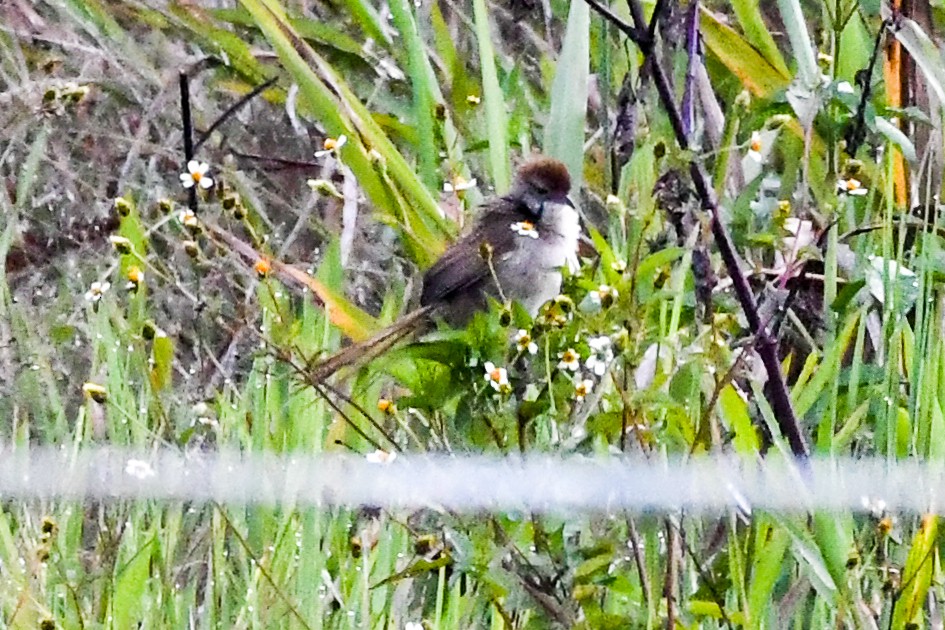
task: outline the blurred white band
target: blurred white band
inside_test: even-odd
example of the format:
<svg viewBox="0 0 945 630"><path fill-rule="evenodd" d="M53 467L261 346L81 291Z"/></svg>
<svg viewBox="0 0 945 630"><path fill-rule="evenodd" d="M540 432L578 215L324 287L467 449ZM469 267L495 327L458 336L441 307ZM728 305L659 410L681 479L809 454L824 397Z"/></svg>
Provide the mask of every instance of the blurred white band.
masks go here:
<svg viewBox="0 0 945 630"><path fill-rule="evenodd" d="M501 459L473 456L401 456L384 465L354 455L322 454L278 455L234 452L187 454L171 451L133 452L107 448L67 449L33 448L0 448L0 496L3 500L58 499L143 499L293 506L327 506L430 507L463 512L521 510L561 513L576 511L663 511L716 512L732 509L806 512L813 509L886 509L916 512L937 511L945 504L945 466L914 461L858 460L812 461L806 474L787 462L703 458L688 462L536 457Z"/></svg>

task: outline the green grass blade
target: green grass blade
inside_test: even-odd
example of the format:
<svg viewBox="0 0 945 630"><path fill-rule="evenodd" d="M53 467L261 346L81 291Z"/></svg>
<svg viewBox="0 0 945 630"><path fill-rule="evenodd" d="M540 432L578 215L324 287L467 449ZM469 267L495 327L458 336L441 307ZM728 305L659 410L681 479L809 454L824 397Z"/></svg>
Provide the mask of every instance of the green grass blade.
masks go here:
<svg viewBox="0 0 945 630"><path fill-rule="evenodd" d="M342 158L355 174L360 184L374 204L385 213L388 219L400 224L406 238L415 245L410 248L421 267L431 264L443 249L453 227L442 215L430 192L419 180L411 167L374 120L371 114L327 61L315 52L292 28L280 6L272 0L242 0L276 50L285 67L298 83L303 102L324 124L332 136L346 135L350 140L341 151ZM372 148L380 158L372 160L367 152ZM401 190L405 198L400 202Z"/></svg>
<svg viewBox="0 0 945 630"><path fill-rule="evenodd" d="M901 577L901 594L895 605L891 627L896 628L921 627L922 615L927 594L930 587L937 556L937 549L936 545L938 517L934 515L926 515L923 519L919 530L914 537Z"/></svg>
<svg viewBox="0 0 945 630"><path fill-rule="evenodd" d="M769 27L765 24L759 8L760 0L733 0L732 7L748 42L758 50L768 63L784 76L789 76L789 70L771 34Z"/></svg>
<svg viewBox="0 0 945 630"><path fill-rule="evenodd" d="M473 0L474 16L481 68L483 89L483 98L485 105L489 143L489 159L490 169L496 193L502 194L508 190L511 182L508 148L508 130L507 113L504 95L500 86L495 61L495 52L493 48L489 17L484 0Z"/></svg>
<svg viewBox="0 0 945 630"><path fill-rule="evenodd" d="M754 96L769 97L779 90L785 88L790 80L790 76L782 72L770 62L730 26L724 24L711 12L703 10L701 22L701 33L708 49L731 73L735 75Z"/></svg>
<svg viewBox="0 0 945 630"><path fill-rule="evenodd" d="M791 44L791 51L797 62L797 76L804 87L811 88L820 84L820 73L806 22L798 0L777 0L784 26Z"/></svg>
<svg viewBox="0 0 945 630"><path fill-rule="evenodd" d="M437 157L434 134L434 101L430 84L432 76L425 50L425 45L421 37L414 18L412 4L406 0L391 0L390 7L394 23L400 33L407 52L409 73L413 92L413 110L418 137L419 173L421 179L429 189L435 190L440 186L436 171Z"/></svg>
<svg viewBox="0 0 945 630"><path fill-rule="evenodd" d="M572 192L580 189L583 171L583 151L588 90L589 60L590 56L589 9L585 2L571 2L567 27L551 92L551 104L548 124L545 130L544 153L562 161L569 169L572 179Z"/></svg>

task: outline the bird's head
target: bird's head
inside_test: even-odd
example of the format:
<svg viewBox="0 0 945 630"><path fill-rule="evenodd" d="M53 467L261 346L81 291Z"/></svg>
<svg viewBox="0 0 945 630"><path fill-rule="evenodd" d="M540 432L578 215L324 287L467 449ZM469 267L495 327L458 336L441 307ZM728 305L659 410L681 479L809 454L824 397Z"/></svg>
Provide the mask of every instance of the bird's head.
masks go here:
<svg viewBox="0 0 945 630"><path fill-rule="evenodd" d="M575 207L568 196L571 185L571 179L566 166L561 162L553 158L539 157L529 161L519 168L511 190L505 198L512 203L530 220L537 223L542 221L548 203Z"/></svg>

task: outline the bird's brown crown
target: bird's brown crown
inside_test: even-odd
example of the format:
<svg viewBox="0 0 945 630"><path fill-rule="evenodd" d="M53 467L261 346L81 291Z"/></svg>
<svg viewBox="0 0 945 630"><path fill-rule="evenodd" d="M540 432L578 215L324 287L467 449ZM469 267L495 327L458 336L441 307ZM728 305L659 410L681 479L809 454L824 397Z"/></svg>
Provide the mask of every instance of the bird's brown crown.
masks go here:
<svg viewBox="0 0 945 630"><path fill-rule="evenodd" d="M571 180L567 167L561 162L555 159L547 157L538 157L528 161L520 167L517 173L517 178L519 182L551 197L565 197L570 192Z"/></svg>

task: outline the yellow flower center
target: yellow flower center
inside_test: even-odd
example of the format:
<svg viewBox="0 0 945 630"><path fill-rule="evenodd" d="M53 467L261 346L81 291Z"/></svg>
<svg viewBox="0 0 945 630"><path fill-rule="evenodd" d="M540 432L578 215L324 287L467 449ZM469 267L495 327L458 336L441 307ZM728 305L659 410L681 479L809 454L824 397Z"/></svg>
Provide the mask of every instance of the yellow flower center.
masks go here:
<svg viewBox="0 0 945 630"><path fill-rule="evenodd" d="M758 139L754 139L750 144L750 150L756 152L760 152L762 148L762 144L760 140Z"/></svg>
<svg viewBox="0 0 945 630"><path fill-rule="evenodd" d="M850 178L852 179L847 180L846 183L847 190L851 191L860 188L860 183L858 180Z"/></svg>
<svg viewBox="0 0 945 630"><path fill-rule="evenodd" d="M195 183L199 183L202 179L202 175L199 171L195 171L191 173L191 176Z"/></svg>
<svg viewBox="0 0 945 630"><path fill-rule="evenodd" d="M261 276L267 275L271 270L271 263L266 259L259 259L254 266L255 271Z"/></svg>
<svg viewBox="0 0 945 630"><path fill-rule="evenodd" d="M130 281L135 284L139 284L143 279L144 275L140 268L136 266L132 266L127 272L127 276Z"/></svg>
<svg viewBox="0 0 945 630"><path fill-rule="evenodd" d="M337 145L337 139L328 137L330 138L326 138L323 145L324 149L330 151L335 149Z"/></svg>
<svg viewBox="0 0 945 630"><path fill-rule="evenodd" d="M501 381L501 369L497 368L490 372L489 376L492 381L499 382Z"/></svg>

